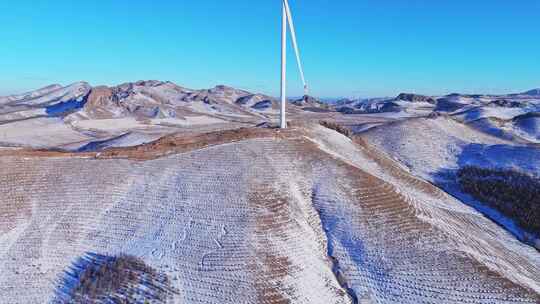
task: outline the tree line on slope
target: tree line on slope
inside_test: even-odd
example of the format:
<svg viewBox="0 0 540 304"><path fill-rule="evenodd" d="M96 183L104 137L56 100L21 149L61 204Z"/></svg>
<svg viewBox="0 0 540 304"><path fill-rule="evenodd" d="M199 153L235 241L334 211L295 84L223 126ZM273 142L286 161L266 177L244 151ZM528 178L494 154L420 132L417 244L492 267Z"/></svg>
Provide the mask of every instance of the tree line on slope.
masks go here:
<svg viewBox="0 0 540 304"><path fill-rule="evenodd" d="M467 166L460 169L457 175L459 183L463 191L471 195L476 199L486 204L512 219L524 230L540 235L540 179L515 170L489 169L472 166Z"/></svg>
<svg viewBox="0 0 540 304"><path fill-rule="evenodd" d="M129 255L107 256L90 253L77 260L65 274L61 284L57 290L57 303L83 303L87 304L110 303L120 304L137 303L166 303L171 296L177 293L175 289L171 287L170 281L166 275L158 273L156 270L145 264L143 260Z"/></svg>
<svg viewBox="0 0 540 304"><path fill-rule="evenodd" d="M338 123L330 121L320 121L319 124L329 129L331 129L338 132L339 133L350 138L353 136L353 132L349 129L348 128L343 126Z"/></svg>

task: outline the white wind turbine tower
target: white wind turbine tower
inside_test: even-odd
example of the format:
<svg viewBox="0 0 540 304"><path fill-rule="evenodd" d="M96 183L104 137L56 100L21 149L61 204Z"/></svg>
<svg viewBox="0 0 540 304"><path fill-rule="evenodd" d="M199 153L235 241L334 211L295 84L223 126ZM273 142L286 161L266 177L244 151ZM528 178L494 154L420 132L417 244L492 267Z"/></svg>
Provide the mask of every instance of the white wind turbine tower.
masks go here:
<svg viewBox="0 0 540 304"><path fill-rule="evenodd" d="M288 25L290 28L292 41L297 61L300 74L304 87L304 92L306 96L308 93L308 88L305 79L302 65L301 63L299 49L297 43L295 30L290 8L287 0L282 0L282 42L281 65L281 83L280 128L284 129L287 128L286 115L286 104L287 100L286 95L286 73L287 65L286 67L287 59L286 61L287 47L287 31Z"/></svg>

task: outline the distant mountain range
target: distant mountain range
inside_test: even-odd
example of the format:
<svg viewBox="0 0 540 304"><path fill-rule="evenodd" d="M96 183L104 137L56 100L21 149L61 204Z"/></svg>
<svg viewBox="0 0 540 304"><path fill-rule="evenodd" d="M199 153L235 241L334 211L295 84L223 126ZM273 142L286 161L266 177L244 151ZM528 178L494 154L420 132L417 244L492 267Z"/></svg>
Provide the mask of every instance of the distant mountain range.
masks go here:
<svg viewBox="0 0 540 304"><path fill-rule="evenodd" d="M222 85L209 89L194 90L179 86L171 82L151 80L126 83L112 87L99 86L93 87L85 82L80 82L64 87L56 84L23 94L0 97L0 121L8 121L40 116L52 116L63 117L68 120L103 119L130 117L141 119L165 119L195 115L264 117L269 114L277 114L279 110L279 100L270 96L246 91ZM289 100L293 106L290 110L294 112L302 110L316 112L336 111L346 114L360 114L402 112L428 112L435 111L452 112L469 107L486 106L508 108L531 108L535 110L538 105L537 101L540 97L540 89L534 89L523 93L502 95L464 94L455 93L444 96L428 96L411 93L402 93L394 98L341 99L335 100L328 99L320 100L312 96L306 96Z"/></svg>
<svg viewBox="0 0 540 304"><path fill-rule="evenodd" d="M194 90L179 86L171 82L150 80L127 83L112 87L101 86L93 87L85 82L78 82L68 86L52 85L24 94L0 97L0 121L8 121L24 119L40 116L47 116L62 117L66 120L105 119L129 117L140 119L155 119L178 118L197 115L262 117L268 114L276 113L279 107L277 99L261 94L256 94L222 85L209 89Z"/></svg>
<svg viewBox="0 0 540 304"><path fill-rule="evenodd" d="M351 99L343 98L332 102L332 106L339 112L346 114L363 114L393 112L398 112L422 108L428 110L433 107L435 111L452 112L468 106L495 106L509 108L519 108L536 107L540 98L540 89L535 89L523 93L502 95L466 94L453 93L445 96L428 96L411 93L402 93L394 98L371 98Z"/></svg>

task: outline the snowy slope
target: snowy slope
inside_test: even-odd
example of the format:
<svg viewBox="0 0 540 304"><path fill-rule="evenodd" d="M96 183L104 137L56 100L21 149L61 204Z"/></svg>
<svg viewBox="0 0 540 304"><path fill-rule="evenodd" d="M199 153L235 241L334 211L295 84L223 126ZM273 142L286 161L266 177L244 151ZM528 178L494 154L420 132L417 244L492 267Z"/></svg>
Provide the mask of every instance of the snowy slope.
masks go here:
<svg viewBox="0 0 540 304"><path fill-rule="evenodd" d="M436 102L433 98L425 96L413 94L407 94L403 93L395 98L377 98L342 101L336 105L337 111L347 114L359 114L363 113L367 114L382 113L407 113L412 116L417 115L427 115L435 109Z"/></svg>
<svg viewBox="0 0 540 304"><path fill-rule="evenodd" d="M195 90L182 87L170 82L152 81L140 81L132 83L127 83L112 87L93 87L82 81L65 87L54 85L24 94L4 97L0 97L0 145L9 146L13 145L46 148L80 147L90 143L113 140L124 133L136 130L144 130L165 135L179 129L188 129L196 126L204 128L226 124L241 124L254 125L269 119L277 114L275 102L272 98L259 94L255 94L225 86L219 86L206 90ZM132 144L140 144L140 141L134 140ZM39 126L40 130L32 131Z"/></svg>
<svg viewBox="0 0 540 304"><path fill-rule="evenodd" d="M52 92L62 89L62 85L55 84L46 87L29 92L17 95L14 95L2 97L0 95L0 105L4 105L8 103L15 103L22 100L28 100L33 99L44 96Z"/></svg>
<svg viewBox="0 0 540 304"><path fill-rule="evenodd" d="M488 117L482 118L469 122L468 125L472 126L481 131L498 137L522 143L540 143L540 119L537 112L527 112L525 114L518 115L510 119L504 119L493 117Z"/></svg>
<svg viewBox="0 0 540 304"><path fill-rule="evenodd" d="M512 108L489 106L480 106L478 107L467 108L464 110L452 113L453 117L460 121L465 122L473 122L473 121L485 118L495 118L505 120L509 120L517 116L522 115L530 111L524 108Z"/></svg>
<svg viewBox="0 0 540 304"><path fill-rule="evenodd" d="M19 96L13 96L0 99L0 105L15 105L22 106L20 105L33 106L46 106L60 103L64 103L74 101L80 101L90 92L90 86L85 82L80 82L64 87L60 87L56 85L52 86Z"/></svg>
<svg viewBox="0 0 540 304"><path fill-rule="evenodd" d="M412 173L438 185L459 198L483 211L495 221L504 226L520 239L528 239L525 232L515 227L511 220L507 219L463 194L456 183L455 172L460 168L467 165L472 165L490 168L517 169L537 176L540 171L540 148L533 146L525 145L500 135L492 136L481 130L476 129L447 117L442 116L435 119L415 119L388 125L372 129L361 135L363 139L391 157L406 166ZM540 242L533 241L532 245L540 247ZM540 241L540 235L536 237Z"/></svg>
<svg viewBox="0 0 540 304"><path fill-rule="evenodd" d="M59 279L75 259L88 252L109 255L124 253L135 255L170 278L178 292L172 303L459 303L537 303L540 298L540 257L535 252L477 213L429 184L425 184L338 133L318 126L280 132L251 130L244 134L249 139L213 145L146 161L123 159L120 149L116 155L121 159L96 159L58 154L49 156L6 154L0 157L1 166L11 173L0 175L2 191L8 194L0 228L0 300L9 303L43 303L54 298Z"/></svg>
<svg viewBox="0 0 540 304"><path fill-rule="evenodd" d="M513 118L512 124L516 133L520 136L528 140L533 142L540 143L540 112L535 112L522 115Z"/></svg>
<svg viewBox="0 0 540 304"><path fill-rule="evenodd" d="M434 119L426 118L418 118L383 126L373 129L362 135L367 140L417 172L424 178L431 179L433 175L443 168L457 168L460 156L466 147L472 144L493 145L512 145L511 142L484 134L452 119L443 116Z"/></svg>
<svg viewBox="0 0 540 304"><path fill-rule="evenodd" d="M139 145L151 142L157 140L163 136L163 134L159 133L129 132L127 132L119 136L102 140L93 141L78 148L77 151L81 152L96 151L100 151L112 148L119 147L127 147Z"/></svg>
<svg viewBox="0 0 540 304"><path fill-rule="evenodd" d="M57 118L42 117L18 121L6 124L0 124L0 146L21 146L39 148L54 148L69 143L79 142L93 139L93 137L75 130L64 123L61 119Z"/></svg>

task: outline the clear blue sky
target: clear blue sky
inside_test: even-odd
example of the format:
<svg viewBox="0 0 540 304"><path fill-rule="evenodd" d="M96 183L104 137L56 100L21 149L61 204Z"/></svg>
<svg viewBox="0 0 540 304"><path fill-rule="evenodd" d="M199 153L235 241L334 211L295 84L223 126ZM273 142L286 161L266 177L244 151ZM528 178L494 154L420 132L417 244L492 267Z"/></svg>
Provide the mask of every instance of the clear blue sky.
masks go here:
<svg viewBox="0 0 540 304"><path fill-rule="evenodd" d="M279 82L280 0L154 0L150 1L106 0L79 1L73 0L0 0L0 95L32 89L52 83L66 84L83 79L94 85L103 84L110 85L142 79L170 80L187 87L203 88L224 84L277 95ZM524 90L540 86L540 0L290 0L296 23L307 78L315 96L385 96L407 91L430 94L448 93L453 91L492 93ZM300 95L302 88L291 52L289 74L291 94Z"/></svg>

